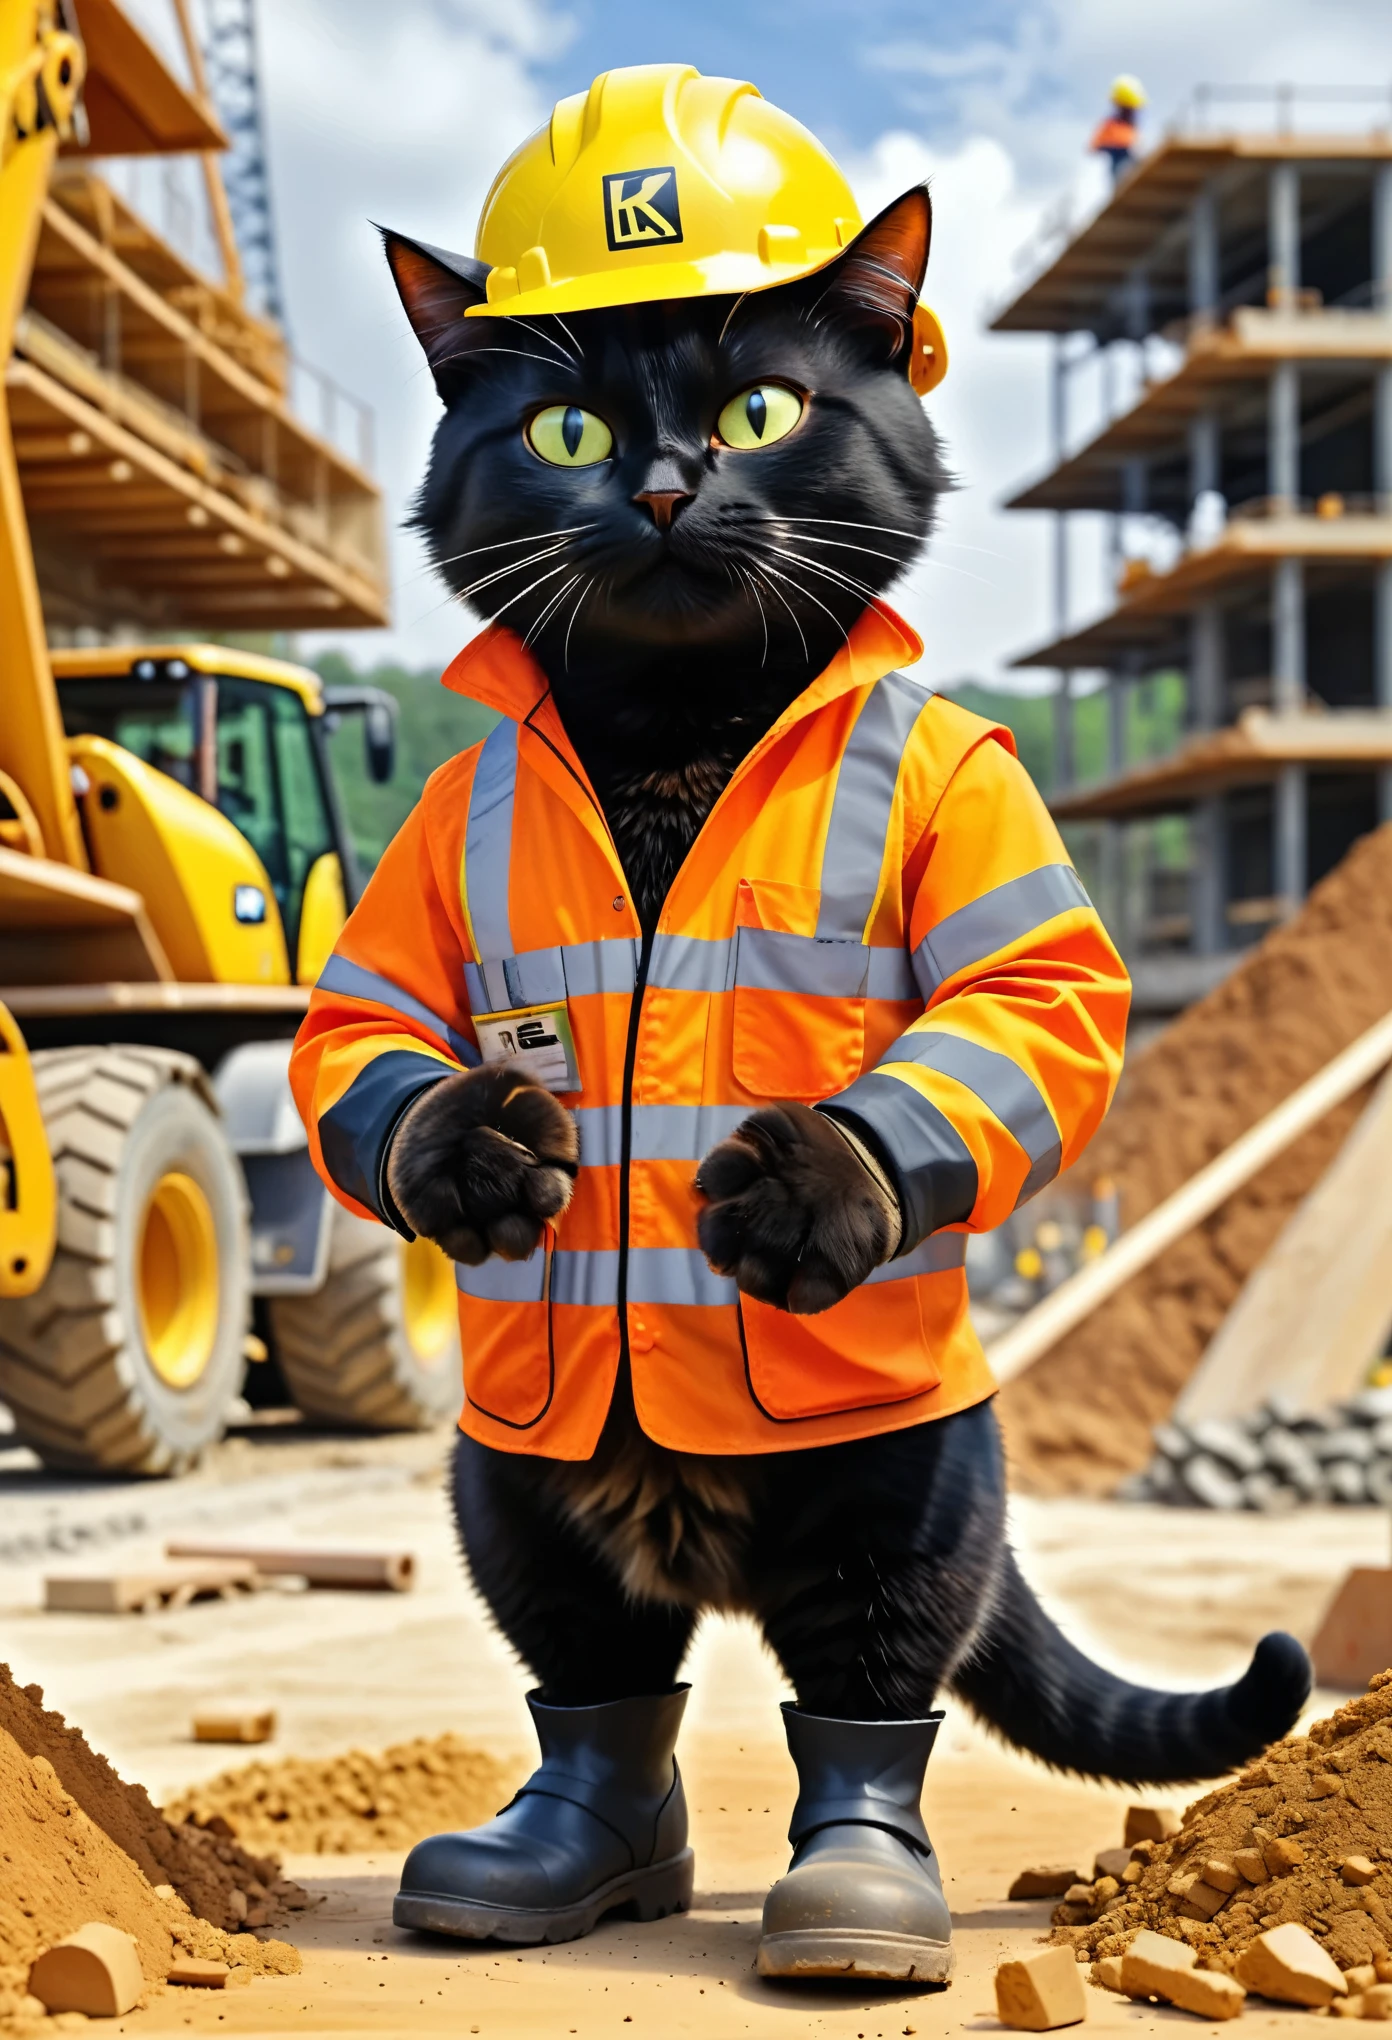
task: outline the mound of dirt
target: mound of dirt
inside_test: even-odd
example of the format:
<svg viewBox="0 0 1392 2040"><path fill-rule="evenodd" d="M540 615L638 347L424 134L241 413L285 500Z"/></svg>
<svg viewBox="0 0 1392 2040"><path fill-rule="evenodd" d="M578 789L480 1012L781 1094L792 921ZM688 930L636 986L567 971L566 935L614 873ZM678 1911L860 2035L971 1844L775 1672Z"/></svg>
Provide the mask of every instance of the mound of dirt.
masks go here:
<svg viewBox="0 0 1392 2040"><path fill-rule="evenodd" d="M0 1726L0 2032L32 2029L26 1983L30 1964L43 1950L89 1921L101 1920L135 1937L146 1987L161 1987L177 1951L217 1960L250 1974L295 1974L301 1966L298 1952L281 1941L262 1941L250 1933L229 1934L194 1913L166 1878L155 1883L108 1829L108 1821L139 1846L148 1800L127 1786L75 1736L66 1745L68 1773L87 1785L95 1816L65 1786L48 1754L31 1754L5 1726ZM6 1714L22 1717L52 1745L64 1724L38 1707L37 1688L24 1692L10 1687Z"/></svg>
<svg viewBox="0 0 1392 2040"><path fill-rule="evenodd" d="M337 1854L404 1848L441 1829L470 1827L488 1820L508 1799L520 1781L486 1753L448 1733L436 1739L418 1738L373 1755L359 1750L322 1760L288 1758L274 1762L255 1762L220 1775L174 1800L165 1809L168 1819L206 1826L215 1821L246 1846L289 1852Z"/></svg>
<svg viewBox="0 0 1392 2040"><path fill-rule="evenodd" d="M1080 1165L1090 1176L1111 1175L1119 1185L1123 1223L1132 1225L1392 1008L1392 830L1391 824L1364 838L1312 893L1298 917L1272 935L1215 991L1181 1017L1128 1067L1117 1103ZM1249 1274L1337 1153L1367 1100L1367 1089L1331 1114L1023 1375L1004 1387L999 1401L1014 1484L1034 1493L1104 1493L1149 1462L1153 1427L1165 1418Z"/></svg>
<svg viewBox="0 0 1392 2040"><path fill-rule="evenodd" d="M18 1687L8 1667L0 1664L0 1728L28 1758L44 1757L71 1799L133 1863L150 1885L170 1884L193 1914L221 1929L270 1925L291 1900L303 1904L303 1893L281 1879L278 1861L251 1855L226 1834L172 1826L151 1803L143 1787L125 1783L104 1758L91 1750L81 1732L44 1707L41 1687Z"/></svg>
<svg viewBox="0 0 1392 2040"><path fill-rule="evenodd" d="M1231 1971L1247 1945L1267 1929L1293 1920L1308 1929L1343 1971L1374 1962L1392 1949L1392 1674L1391 1670L1375 1678L1367 1693L1312 1727L1308 1735L1286 1738L1232 1782L1188 1808L1179 1832L1167 1842L1140 1845L1149 1857L1136 1884L1098 1893L1101 1908L1093 1920L1077 1921L1091 1907L1066 1903L1056 1911L1054 1937L1095 1958L1121 1953L1137 1929L1149 1928L1190 1943L1208 1966Z"/></svg>

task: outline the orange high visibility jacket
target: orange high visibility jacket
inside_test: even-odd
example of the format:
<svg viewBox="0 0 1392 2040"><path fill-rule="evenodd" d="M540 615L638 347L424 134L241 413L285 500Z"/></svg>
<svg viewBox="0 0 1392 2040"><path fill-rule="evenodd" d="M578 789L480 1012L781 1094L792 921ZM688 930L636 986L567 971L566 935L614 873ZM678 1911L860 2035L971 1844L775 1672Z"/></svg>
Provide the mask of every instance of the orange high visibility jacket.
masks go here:
<svg viewBox="0 0 1392 2040"><path fill-rule="evenodd" d="M922 651L903 623L879 607L737 768L677 875L652 940L644 940L610 833L538 668L512 633L491 627L459 655L444 682L503 712L487 739L439 769L383 859L314 990L291 1067L315 1162L340 1202L406 1230L387 1195L384 1159L397 1121L423 1088L494 1050L550 1042L580 1134L580 1167L572 1203L529 1260L457 1267L464 1370L463 1428L500 1449L575 1460L593 1453L624 1355L642 1428L663 1446L698 1454L745 1454L822 1444L913 1425L983 1400L994 1386L967 1312L966 1231L993 1228L1080 1152L1104 1115L1120 1066L1130 984L1008 735L893 670ZM797 1318L745 1296L708 1265L697 1244L694 1174L703 1155L762 1102L828 1102L892 1168L906 1217L899 1255L826 1313Z"/></svg>

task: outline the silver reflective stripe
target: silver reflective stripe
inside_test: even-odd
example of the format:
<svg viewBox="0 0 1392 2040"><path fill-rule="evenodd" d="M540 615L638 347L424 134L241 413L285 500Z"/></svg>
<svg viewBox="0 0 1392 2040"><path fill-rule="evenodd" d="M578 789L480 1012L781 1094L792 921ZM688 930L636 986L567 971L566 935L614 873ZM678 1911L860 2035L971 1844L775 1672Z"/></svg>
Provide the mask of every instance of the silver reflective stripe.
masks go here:
<svg viewBox="0 0 1392 2040"><path fill-rule="evenodd" d="M654 1304L732 1307L739 1296L734 1280L714 1272L698 1247L674 1248L629 1247L627 1298L633 1305Z"/></svg>
<svg viewBox="0 0 1392 2040"><path fill-rule="evenodd" d="M734 980L734 942L725 938L709 938L660 933L654 936L649 962L648 985L655 988L717 994L732 988Z"/></svg>
<svg viewBox="0 0 1392 2040"><path fill-rule="evenodd" d="M914 969L920 991L926 1001L943 982L961 970L982 961L1065 912L1092 905L1074 868L1066 863L1045 866L995 888L945 918L922 940L914 954Z"/></svg>
<svg viewBox="0 0 1392 2040"><path fill-rule="evenodd" d="M731 1308L739 1301L736 1282L713 1271L698 1247L630 1248L628 1259L628 1301L633 1304ZM556 1305L611 1306L616 1305L619 1254L616 1250L572 1251L556 1249L551 1258L550 1300ZM456 1286L473 1299L510 1303L542 1301L545 1291L545 1255L540 1249L524 1262L508 1262L492 1256L478 1268L456 1263ZM908 1254L874 1271L866 1280L870 1285L959 1269L965 1265L966 1236L946 1233L930 1237Z"/></svg>
<svg viewBox="0 0 1392 2040"><path fill-rule="evenodd" d="M482 1014L607 992L631 994L636 982L637 944L630 936L539 949L465 965L466 986L472 1012Z"/></svg>
<svg viewBox="0 0 1392 2040"><path fill-rule="evenodd" d="M929 1030L904 1034L883 1053L877 1066L909 1062L944 1073L974 1093L1005 1127L1028 1156L1031 1166L1017 1202L1023 1203L1057 1174L1062 1157L1059 1132L1044 1096L1027 1073L1007 1055L947 1033Z"/></svg>
<svg viewBox="0 0 1392 2040"><path fill-rule="evenodd" d="M462 1062L472 1066L480 1061L479 1051L467 1038L453 1029L445 1020L390 980L333 953L321 973L315 988L387 1007L422 1024Z"/></svg>
<svg viewBox="0 0 1392 2040"><path fill-rule="evenodd" d="M737 931L735 978L738 986L781 991L807 996L853 998L865 996L870 951L858 940L810 938L781 931L741 928Z"/></svg>
<svg viewBox="0 0 1392 2040"><path fill-rule="evenodd" d="M875 1269L867 1279L864 1286L963 1269L966 1259L966 1235L945 1233L930 1235L910 1252Z"/></svg>
<svg viewBox="0 0 1392 2040"><path fill-rule="evenodd" d="M486 737L476 768L471 791L465 841L464 874L468 916L480 958L510 958L514 949L509 916L509 877L518 748L518 726L505 716ZM506 1009L526 1002L506 995L486 1010ZM496 989L490 978L490 994Z"/></svg>
<svg viewBox="0 0 1392 2040"><path fill-rule="evenodd" d="M631 1159L698 1163L717 1141L725 1139L756 1108L752 1105L685 1105L666 1103L632 1106ZM621 1106L581 1107L573 1111L580 1135L580 1161L582 1166L618 1166L621 1156Z"/></svg>
<svg viewBox="0 0 1392 2040"><path fill-rule="evenodd" d="M733 989L735 983L757 989L794 991L805 996L858 996L920 1003L911 957L901 949L759 929L739 929L731 940L660 934L654 938L648 981L651 987L717 994Z"/></svg>
<svg viewBox="0 0 1392 2040"><path fill-rule="evenodd" d="M455 1262L455 1279L459 1290L474 1299L508 1303L541 1302L545 1292L546 1254L540 1247L524 1261L506 1261L494 1255L477 1267Z"/></svg>
<svg viewBox="0 0 1392 2040"><path fill-rule="evenodd" d="M878 681L863 706L841 759L825 843L821 874L821 903L816 933L819 938L862 942L877 893L901 762L911 733L931 694L902 675L894 672Z"/></svg>

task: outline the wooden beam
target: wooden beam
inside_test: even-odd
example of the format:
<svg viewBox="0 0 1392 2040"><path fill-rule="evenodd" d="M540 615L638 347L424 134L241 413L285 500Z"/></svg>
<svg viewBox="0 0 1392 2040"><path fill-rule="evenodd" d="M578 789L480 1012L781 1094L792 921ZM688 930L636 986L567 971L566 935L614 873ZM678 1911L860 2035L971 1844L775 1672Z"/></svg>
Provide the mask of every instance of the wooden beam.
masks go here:
<svg viewBox="0 0 1392 2040"><path fill-rule="evenodd" d="M1392 1013L1367 1030L1223 1152L1119 1238L1104 1254L1069 1278L986 1349L996 1379L1003 1382L1022 1373L1086 1320L1098 1307L1216 1209L1295 1140L1392 1062Z"/></svg>

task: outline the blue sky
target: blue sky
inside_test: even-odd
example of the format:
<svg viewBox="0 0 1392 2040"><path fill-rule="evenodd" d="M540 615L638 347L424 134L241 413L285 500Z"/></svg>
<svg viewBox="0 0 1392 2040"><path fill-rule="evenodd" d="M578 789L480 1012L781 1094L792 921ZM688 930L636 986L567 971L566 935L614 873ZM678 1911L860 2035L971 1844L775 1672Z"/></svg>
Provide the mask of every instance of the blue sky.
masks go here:
<svg viewBox="0 0 1392 2040"><path fill-rule="evenodd" d="M542 73L562 91L612 64L669 61L675 54L708 73L755 77L763 92L818 133L833 151L867 149L885 129L901 124L927 127L943 142L958 137L958 106L950 67L989 44L1015 41L1023 9L1013 0L986 0L968 8L954 0L712 0L695 7L672 0L582 0L566 8L572 39ZM938 76L896 67L893 54L908 45L929 46L948 67Z"/></svg>

